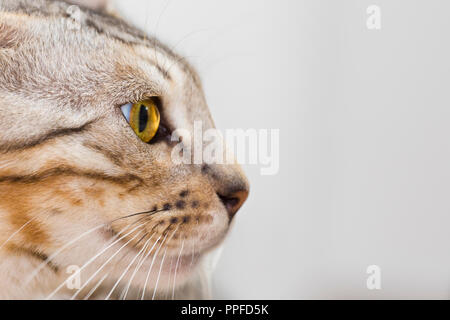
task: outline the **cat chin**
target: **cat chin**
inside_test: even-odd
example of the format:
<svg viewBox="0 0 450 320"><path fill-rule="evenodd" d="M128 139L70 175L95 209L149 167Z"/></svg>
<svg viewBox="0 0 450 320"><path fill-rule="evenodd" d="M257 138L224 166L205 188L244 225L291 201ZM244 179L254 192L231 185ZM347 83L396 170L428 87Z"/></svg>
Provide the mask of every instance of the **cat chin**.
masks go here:
<svg viewBox="0 0 450 320"><path fill-rule="evenodd" d="M194 285L197 288L193 291L197 292L198 280L199 276L203 277L205 274L209 274L213 270L221 251L224 238L203 249L201 253L194 253L184 254L180 256L176 254L166 256L164 259L160 256L156 258L152 266L151 261L144 264L141 268L142 270L134 283L135 287L143 287L147 278L149 269L151 268L151 272L146 286L151 296L156 287L157 294L175 290L185 290L185 287ZM202 279L202 286L205 286L205 279ZM205 287L201 291L203 296Z"/></svg>

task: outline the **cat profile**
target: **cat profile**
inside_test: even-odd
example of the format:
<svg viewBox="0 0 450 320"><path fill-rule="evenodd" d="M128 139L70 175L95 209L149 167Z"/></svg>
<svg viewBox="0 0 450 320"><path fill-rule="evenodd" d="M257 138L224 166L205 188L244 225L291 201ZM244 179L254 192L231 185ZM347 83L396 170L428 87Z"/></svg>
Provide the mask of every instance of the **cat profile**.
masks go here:
<svg viewBox="0 0 450 320"><path fill-rule="evenodd" d="M174 144L183 143L183 136L173 142L173 132L180 128L191 133L194 121L201 121L205 129L215 127L207 105L199 76L187 62L158 41L113 14L108 2L102 1L0 0L0 267L0 299L154 299L205 298L205 286L202 267L209 252L221 244L236 213L248 197L249 183L238 164L179 164L171 160Z"/></svg>

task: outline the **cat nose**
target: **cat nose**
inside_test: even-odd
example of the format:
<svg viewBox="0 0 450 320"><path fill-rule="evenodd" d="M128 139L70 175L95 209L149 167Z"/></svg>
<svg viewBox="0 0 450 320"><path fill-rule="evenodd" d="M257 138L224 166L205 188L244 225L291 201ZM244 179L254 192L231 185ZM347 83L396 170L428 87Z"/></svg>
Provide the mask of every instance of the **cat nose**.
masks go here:
<svg viewBox="0 0 450 320"><path fill-rule="evenodd" d="M202 165L202 174L208 177L215 190L217 195L226 209L229 217L231 221L247 199L249 194L249 183L242 170L239 165Z"/></svg>
<svg viewBox="0 0 450 320"><path fill-rule="evenodd" d="M228 195L224 195L218 194L219 197L227 210L230 221L232 220L238 211L242 206L248 197L250 191L246 190L240 190Z"/></svg>

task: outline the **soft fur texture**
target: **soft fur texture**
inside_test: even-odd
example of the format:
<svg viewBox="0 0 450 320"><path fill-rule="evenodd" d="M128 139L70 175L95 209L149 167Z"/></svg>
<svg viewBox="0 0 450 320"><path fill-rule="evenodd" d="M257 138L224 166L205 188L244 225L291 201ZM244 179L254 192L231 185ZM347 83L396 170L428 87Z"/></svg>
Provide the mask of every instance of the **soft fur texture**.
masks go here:
<svg viewBox="0 0 450 320"><path fill-rule="evenodd" d="M193 121L201 120L205 129L214 127L197 74L185 61L157 41L119 19L105 13L104 1L93 1L91 10L82 6L79 19L75 19L67 2L40 0L0 0L0 284L0 299L78 298L125 298L153 298L196 298L202 297L197 283L202 257L221 242L228 231L232 216L247 198L249 184L238 165L177 165L170 160L174 144L165 137L151 144L145 144L135 135L120 111L120 105L156 96L160 98L162 120L169 131L179 127L193 131ZM81 267L81 285L86 285L78 292L65 284L70 266Z"/></svg>

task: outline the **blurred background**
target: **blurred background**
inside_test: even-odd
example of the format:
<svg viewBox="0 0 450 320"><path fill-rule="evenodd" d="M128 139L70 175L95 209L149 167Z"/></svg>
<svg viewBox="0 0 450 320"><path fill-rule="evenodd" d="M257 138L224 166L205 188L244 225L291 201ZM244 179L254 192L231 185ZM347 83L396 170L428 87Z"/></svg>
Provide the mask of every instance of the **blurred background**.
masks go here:
<svg viewBox="0 0 450 320"><path fill-rule="evenodd" d="M450 31L450 2L443 0L376 0L303 0L183 0L116 0L116 6L126 19L151 33L188 58L202 77L207 98L218 129L280 129L280 171L274 176L261 176L259 166L245 166L252 187L250 198L239 213L233 230L225 245L213 277L214 297L218 299L413 299L417 298L450 299L450 46L448 42ZM367 267L377 265L381 273L381 290L368 290ZM380 9L380 29L368 29L367 22L371 15L365 11L372 4Z"/></svg>

